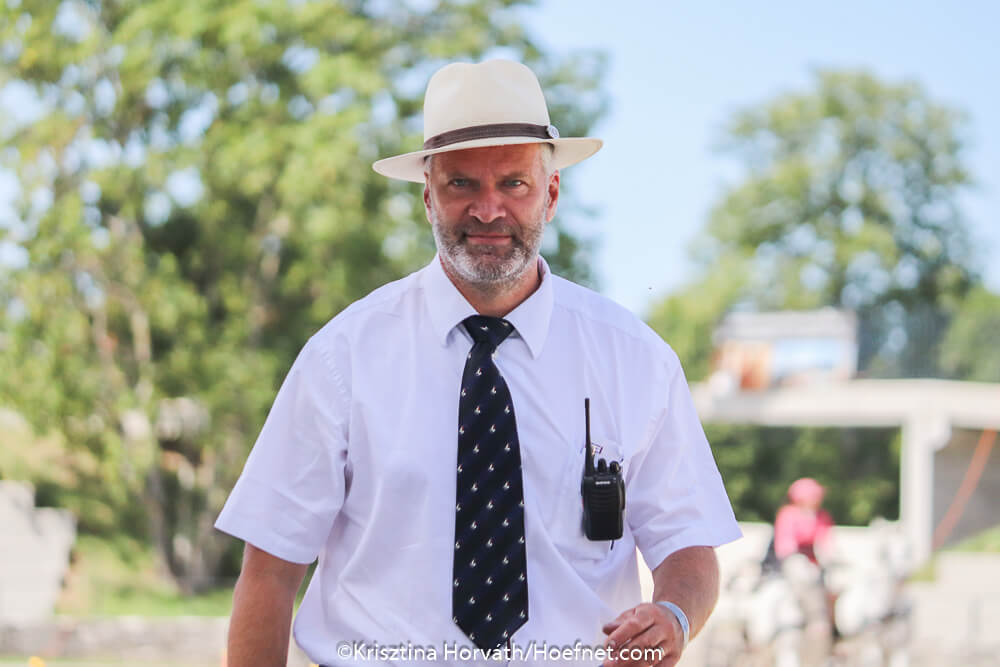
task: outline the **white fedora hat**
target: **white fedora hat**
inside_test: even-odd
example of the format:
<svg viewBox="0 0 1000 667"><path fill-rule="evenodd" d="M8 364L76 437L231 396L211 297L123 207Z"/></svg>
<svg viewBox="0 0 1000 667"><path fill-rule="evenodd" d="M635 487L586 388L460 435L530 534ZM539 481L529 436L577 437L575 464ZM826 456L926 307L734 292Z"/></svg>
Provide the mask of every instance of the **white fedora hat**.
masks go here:
<svg viewBox="0 0 1000 667"><path fill-rule="evenodd" d="M436 72L428 83L424 104L424 150L378 160L372 165L375 171L387 177L423 183L424 160L427 156L441 152L488 146L529 143L548 143L554 146L552 167L560 169L584 160L601 148L603 141L593 138L560 138L558 131L551 123L542 90L533 72L525 65L512 61L495 59L478 64L456 63L447 65Z"/></svg>

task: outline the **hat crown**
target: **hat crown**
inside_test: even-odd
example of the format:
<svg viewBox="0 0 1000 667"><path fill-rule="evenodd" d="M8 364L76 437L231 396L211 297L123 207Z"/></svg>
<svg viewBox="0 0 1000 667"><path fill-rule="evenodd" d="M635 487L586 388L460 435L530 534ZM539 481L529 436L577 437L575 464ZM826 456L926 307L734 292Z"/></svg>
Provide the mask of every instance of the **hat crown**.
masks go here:
<svg viewBox="0 0 1000 667"><path fill-rule="evenodd" d="M513 61L496 59L477 64L459 63L447 65L436 72L428 83L424 100L424 149L377 160L372 166L375 171L386 176L423 184L427 157L439 152L496 146L545 142L553 147L552 167L559 169L575 164L589 157L603 146L600 139L585 137L561 137L551 123L543 92L536 76L528 67Z"/></svg>
<svg viewBox="0 0 1000 667"><path fill-rule="evenodd" d="M495 59L476 64L456 63L445 66L433 75L426 89L424 107L424 141L443 133L473 126L506 123L528 123L545 126L549 124L549 116L543 92L533 72L523 64L507 60Z"/></svg>

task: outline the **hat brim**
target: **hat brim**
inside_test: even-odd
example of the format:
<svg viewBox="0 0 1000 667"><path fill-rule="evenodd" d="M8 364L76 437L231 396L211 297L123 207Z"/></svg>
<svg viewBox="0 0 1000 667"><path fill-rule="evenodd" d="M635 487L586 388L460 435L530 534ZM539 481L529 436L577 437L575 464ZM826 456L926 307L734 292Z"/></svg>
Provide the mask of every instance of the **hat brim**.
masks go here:
<svg viewBox="0 0 1000 667"><path fill-rule="evenodd" d="M379 160L372 165L375 172L387 177L419 183L424 183L424 162L426 157L439 153L480 147L536 143L548 143L554 146L552 166L556 169L561 169L582 161L597 152L604 145L602 140L588 137L579 138L540 139L533 137L492 137L455 143L435 149L418 151Z"/></svg>

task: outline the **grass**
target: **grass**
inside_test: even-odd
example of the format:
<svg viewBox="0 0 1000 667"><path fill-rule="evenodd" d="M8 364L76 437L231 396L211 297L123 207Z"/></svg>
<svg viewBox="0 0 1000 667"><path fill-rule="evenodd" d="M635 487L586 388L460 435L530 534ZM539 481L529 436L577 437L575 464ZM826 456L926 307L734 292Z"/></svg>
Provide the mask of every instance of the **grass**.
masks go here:
<svg viewBox="0 0 1000 667"><path fill-rule="evenodd" d="M230 615L232 606L233 581L222 582L218 588L196 595L185 595L173 584L169 577L159 566L151 547L128 536L118 536L113 539L104 539L89 535L80 535L74 547L72 563L55 612L60 615L79 617L101 617L130 615L152 617L189 616L226 617ZM296 598L296 606L302 599L316 563L313 563L304 579Z"/></svg>
<svg viewBox="0 0 1000 667"><path fill-rule="evenodd" d="M919 568L910 575L909 581L914 582L921 582L928 583L936 581L937 577L937 556L933 555Z"/></svg>
<svg viewBox="0 0 1000 667"><path fill-rule="evenodd" d="M1000 553L1000 525L990 528L965 539L955 545L947 547L947 551L977 552Z"/></svg>
<svg viewBox="0 0 1000 667"><path fill-rule="evenodd" d="M937 559L941 553L987 553L1000 554L1000 524L967 538L955 544L944 547L941 551L934 553L928 561L911 575L910 580L920 582L932 582L936 580Z"/></svg>
<svg viewBox="0 0 1000 667"><path fill-rule="evenodd" d="M188 616L204 616L209 617L228 616L231 610L232 590L222 589L194 596L184 596L177 593L145 590L124 587L102 596L97 604L81 613L73 613L74 616L116 616L131 615L149 617ZM56 613L66 613L61 609Z"/></svg>
<svg viewBox="0 0 1000 667"><path fill-rule="evenodd" d="M150 547L125 535L110 540L80 534L74 547L72 564L56 610L57 614L81 617L136 615L155 617L188 615L199 616L228 616L231 610L232 586L227 585L206 593L190 596L182 594L159 567Z"/></svg>

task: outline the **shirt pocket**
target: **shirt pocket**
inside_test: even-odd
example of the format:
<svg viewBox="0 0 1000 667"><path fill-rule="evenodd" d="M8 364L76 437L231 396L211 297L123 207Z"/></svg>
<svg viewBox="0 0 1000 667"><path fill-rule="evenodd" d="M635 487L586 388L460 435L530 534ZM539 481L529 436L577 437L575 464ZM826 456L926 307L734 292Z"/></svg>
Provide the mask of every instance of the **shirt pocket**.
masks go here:
<svg viewBox="0 0 1000 667"><path fill-rule="evenodd" d="M583 503L581 491L581 483L586 451L585 446L581 446L563 465L564 489L559 497L553 517L552 534L555 546L569 561L579 565L598 565L607 559L612 549L611 540L594 541L587 538L583 530ZM625 462L620 445L610 438L594 437L592 441L595 463L602 458L609 464L616 460L622 467L622 474L625 475Z"/></svg>

